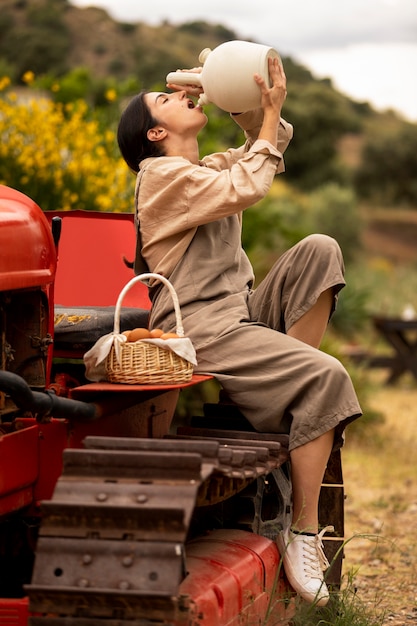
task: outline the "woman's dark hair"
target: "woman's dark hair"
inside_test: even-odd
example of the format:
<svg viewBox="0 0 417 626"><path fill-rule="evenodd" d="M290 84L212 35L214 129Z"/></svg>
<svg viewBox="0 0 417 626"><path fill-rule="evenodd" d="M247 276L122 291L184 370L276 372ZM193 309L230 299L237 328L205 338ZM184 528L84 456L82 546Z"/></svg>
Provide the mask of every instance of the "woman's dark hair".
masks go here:
<svg viewBox="0 0 417 626"><path fill-rule="evenodd" d="M124 159L128 165L134 172L138 173L140 162L145 158L163 155L159 142L151 142L147 137L147 131L157 125L157 120L152 116L144 98L146 91L142 91L131 100L122 114L118 125L117 138L120 151Z"/></svg>

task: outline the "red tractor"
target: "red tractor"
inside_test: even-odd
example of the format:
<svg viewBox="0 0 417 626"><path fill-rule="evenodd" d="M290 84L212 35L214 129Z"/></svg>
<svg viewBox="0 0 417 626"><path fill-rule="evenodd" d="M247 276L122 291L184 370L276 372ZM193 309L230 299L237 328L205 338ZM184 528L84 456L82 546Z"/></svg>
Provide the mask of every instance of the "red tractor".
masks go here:
<svg viewBox="0 0 417 626"><path fill-rule="evenodd" d="M134 275L129 263L136 247L132 215L83 212L43 212L31 199L16 190L0 185L0 626L69 626L200 625L287 624L294 610L294 594L286 581L274 538L292 511L286 436L256 433L232 404L219 402L203 404L197 415L180 421L175 413L179 394L186 387L213 384L208 377L194 375L188 383L158 385L88 382L82 357L102 335L113 332L115 302L122 288ZM326 580L336 586L340 583L343 536L343 487L339 452L331 457L322 490L320 505L322 520L333 519L336 533L324 542L327 556L333 563ZM145 284L137 284L126 297L120 318L121 330L146 326L150 305Z"/></svg>

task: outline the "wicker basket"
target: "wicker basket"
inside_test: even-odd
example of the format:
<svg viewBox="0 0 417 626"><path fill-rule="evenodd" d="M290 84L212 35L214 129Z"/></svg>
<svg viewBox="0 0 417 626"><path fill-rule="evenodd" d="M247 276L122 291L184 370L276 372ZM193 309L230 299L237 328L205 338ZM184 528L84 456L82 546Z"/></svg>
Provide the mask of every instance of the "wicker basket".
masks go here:
<svg viewBox="0 0 417 626"><path fill-rule="evenodd" d="M106 359L106 376L108 381L116 383L139 384L166 384L188 382L192 377L194 365L171 350L148 342L139 340L135 342L124 342L119 344L118 353L113 345ZM135 277L125 285L118 298L115 309L114 334L120 334L120 311L123 299L129 289L138 281L144 281L150 278L156 278L165 284L170 291L173 301L176 319L176 332L180 338L184 338L184 333L178 298L175 290L171 283L163 276L153 273L145 273Z"/></svg>

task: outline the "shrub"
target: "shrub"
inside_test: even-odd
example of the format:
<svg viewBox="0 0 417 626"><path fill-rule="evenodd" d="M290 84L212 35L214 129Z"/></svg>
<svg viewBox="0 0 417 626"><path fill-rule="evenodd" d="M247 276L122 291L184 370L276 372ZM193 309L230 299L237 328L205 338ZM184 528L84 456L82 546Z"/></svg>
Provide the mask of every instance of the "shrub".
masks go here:
<svg viewBox="0 0 417 626"><path fill-rule="evenodd" d="M0 182L17 189L28 195L45 210L62 210L77 209L122 212L131 211L134 193L134 178L118 153L114 132L109 130L101 131L97 120L90 115L86 103L82 101L65 105L43 98L20 102L13 93L0 100Z"/></svg>
<svg viewBox="0 0 417 626"><path fill-rule="evenodd" d="M357 254L361 247L361 233L363 229L363 223L359 212L355 193L351 187L346 187L333 182L321 186L312 192L310 199L309 213L310 231L315 232L320 232L334 237L338 242L343 252L346 264L356 258Z"/></svg>

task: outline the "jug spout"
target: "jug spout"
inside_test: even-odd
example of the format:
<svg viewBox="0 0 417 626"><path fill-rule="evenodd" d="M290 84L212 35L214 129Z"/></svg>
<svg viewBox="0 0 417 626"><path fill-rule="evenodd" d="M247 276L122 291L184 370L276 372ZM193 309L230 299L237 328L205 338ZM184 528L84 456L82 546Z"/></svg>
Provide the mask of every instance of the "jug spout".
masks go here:
<svg viewBox="0 0 417 626"><path fill-rule="evenodd" d="M198 99L197 103L199 106L203 106L209 104L210 102L210 101L205 93L201 93Z"/></svg>

